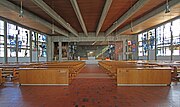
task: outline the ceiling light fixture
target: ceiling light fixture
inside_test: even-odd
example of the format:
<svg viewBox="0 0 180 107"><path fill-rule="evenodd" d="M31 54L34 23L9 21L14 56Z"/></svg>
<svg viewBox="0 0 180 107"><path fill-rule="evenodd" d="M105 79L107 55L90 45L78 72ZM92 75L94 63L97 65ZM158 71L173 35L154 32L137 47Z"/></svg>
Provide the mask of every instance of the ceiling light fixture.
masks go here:
<svg viewBox="0 0 180 107"><path fill-rule="evenodd" d="M131 28L131 32L135 31L133 30L133 26L132 19L130 24Z"/></svg>
<svg viewBox="0 0 180 107"><path fill-rule="evenodd" d="M167 0L166 0L166 4L165 13L169 13L170 11L169 5L169 1Z"/></svg>
<svg viewBox="0 0 180 107"><path fill-rule="evenodd" d="M23 10L22 5L23 7L23 1L21 0L20 9L19 17L23 17Z"/></svg>
<svg viewBox="0 0 180 107"><path fill-rule="evenodd" d="M53 21L52 26L52 34L55 34L54 23Z"/></svg>

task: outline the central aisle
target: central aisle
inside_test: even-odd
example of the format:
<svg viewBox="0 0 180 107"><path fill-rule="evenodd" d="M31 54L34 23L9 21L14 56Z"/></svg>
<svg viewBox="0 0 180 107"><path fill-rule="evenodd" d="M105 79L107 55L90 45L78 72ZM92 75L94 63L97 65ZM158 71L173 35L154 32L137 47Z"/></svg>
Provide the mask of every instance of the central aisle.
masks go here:
<svg viewBox="0 0 180 107"><path fill-rule="evenodd" d="M70 86L70 93L72 96L71 101L78 107L93 107L97 106L104 107L111 107L113 104L113 107L118 103L118 99L116 99L116 96L114 96L116 93L116 81L112 79L105 73L104 69L103 69L96 64L87 64L80 72L77 77L73 80L71 85Z"/></svg>
<svg viewBox="0 0 180 107"><path fill-rule="evenodd" d="M89 64L85 66L80 72L77 76L76 78L111 78L105 73L106 72L102 70L104 69L102 69L96 64Z"/></svg>

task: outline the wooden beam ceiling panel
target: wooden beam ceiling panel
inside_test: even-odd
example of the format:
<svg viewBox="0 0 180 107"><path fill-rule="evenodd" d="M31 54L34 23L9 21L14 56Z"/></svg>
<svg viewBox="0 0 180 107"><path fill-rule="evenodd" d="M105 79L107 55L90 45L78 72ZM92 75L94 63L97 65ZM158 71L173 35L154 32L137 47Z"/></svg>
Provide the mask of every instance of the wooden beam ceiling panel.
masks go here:
<svg viewBox="0 0 180 107"><path fill-rule="evenodd" d="M98 24L96 31L96 35L97 37L101 29L105 19L108 13L110 6L111 8L112 0L106 0L106 3L105 4L100 18Z"/></svg>
<svg viewBox="0 0 180 107"><path fill-rule="evenodd" d="M59 24L48 15L40 8L36 5L30 0L23 0L23 9L25 9L30 12L31 12L36 15L47 21L48 21L48 22L53 24L54 22L54 25L58 26L60 29L67 30ZM7 0L9 1L16 5L20 6L20 0Z"/></svg>
<svg viewBox="0 0 180 107"><path fill-rule="evenodd" d="M166 3L166 0L151 0L146 4L137 12L122 24L116 29L120 29L128 24L129 24L134 21L140 18L141 17L142 17L155 9Z"/></svg>
<svg viewBox="0 0 180 107"><path fill-rule="evenodd" d="M134 15L135 13L139 11L139 9L140 9L150 0L140 0L138 1L126 12L116 21L115 20L115 24L111 25L111 27L106 30L105 35L106 36L110 35L116 28L119 28L117 27L124 23L127 19Z"/></svg>
<svg viewBox="0 0 180 107"><path fill-rule="evenodd" d="M29 18L24 16L23 18L20 18L18 13L16 13L12 11L8 10L8 8L1 6L0 7L0 16L2 16L2 18L12 20L9 22L13 21L11 22L18 22L20 25L28 27L35 30L40 31L39 29L41 29L41 32L48 34L51 34L51 29L48 28L43 25L33 21Z"/></svg>
<svg viewBox="0 0 180 107"><path fill-rule="evenodd" d="M76 0L70 0L73 8L75 12L80 24L82 29L83 29L83 33L84 32L87 37L88 35L85 23L84 24L84 20L81 14L81 12L79 8L78 4Z"/></svg>
<svg viewBox="0 0 180 107"><path fill-rule="evenodd" d="M78 5L82 15L82 17L87 28L88 35L91 33L96 33L96 32L100 18L104 8L106 0L77 0ZM79 34L83 34L83 31L74 11L72 6L70 0L42 0L49 6L68 23L72 27L76 30L77 30ZM102 25L99 32L104 35L104 32L112 26L118 19L120 17L129 10L131 6L138 2L138 0L112 0L112 3ZM133 15L127 19L124 23L120 24L120 25L115 31L121 30L130 25L131 22L135 22L140 19L140 18L145 16L152 11L166 3L166 0L148 0L150 1L146 4ZM68 32L68 31L54 20L40 8L34 4L31 0L23 0L23 9L25 9L43 19L51 24L54 23L55 26ZM145 23L138 25L137 30L140 31L151 27L164 22L165 20L160 16L156 15L157 18L153 20L153 23L151 23L151 20L148 19ZM175 14L166 19L170 19L173 18L179 15L180 11L179 7L174 7L170 9L172 14ZM17 5L20 6L20 0L5 0ZM25 24L22 25L27 25L28 27L32 25L32 23L36 23L37 22L29 21L21 21ZM8 16L5 12L0 16L4 15L4 17L8 18L13 20L11 15ZM39 31L48 32L50 32L50 28L49 30L42 30L45 28L39 27L38 26ZM123 32L123 34L132 34L129 29L128 31ZM177 0L169 0L169 2L174 1L179 1ZM12 15L16 15L13 12ZM36 26L35 24L32 26ZM145 26L142 24L146 24ZM80 36L84 36L86 35L82 35ZM135 26L134 29L136 29ZM31 27L34 28L36 27Z"/></svg>
<svg viewBox="0 0 180 107"><path fill-rule="evenodd" d="M113 0L113 1L110 8L106 18L103 24L101 31L102 32L106 31L116 20L120 17L133 5L138 1L136 0Z"/></svg>
<svg viewBox="0 0 180 107"><path fill-rule="evenodd" d="M44 11L55 20L70 32L74 35L77 36L79 36L77 31L72 27L71 26L71 25L64 20L59 14L55 12L56 11L52 9L54 8L52 8L45 3L44 1L40 0L30 0L32 1Z"/></svg>
<svg viewBox="0 0 180 107"><path fill-rule="evenodd" d="M66 22L70 24L70 26L71 26L79 32L83 32L82 27L81 29L80 23L79 23L75 13L71 4L70 0L44 0L45 3L49 5L53 10L54 8L54 11L60 15L63 19L65 19Z"/></svg>
<svg viewBox="0 0 180 107"><path fill-rule="evenodd" d="M80 9L80 10L82 13L82 15L84 19L85 24L87 27L88 32L95 32L97 27L97 24L101 15L103 9L104 3L105 5L105 0L80 0L76 1L78 2Z"/></svg>
<svg viewBox="0 0 180 107"><path fill-rule="evenodd" d="M170 0L170 6L171 10L170 13L165 14L164 12L164 8L166 4L165 4L161 6L155 10L142 17L134 22L133 30L135 31L131 32L130 28L130 24L129 24L122 28L118 31L118 34L135 34L140 32L144 30L152 27L158 25L156 24L160 24L174 18L179 17L180 17L180 1L176 0L172 0L171 2ZM159 13L158 12L158 11L162 11ZM157 12L158 14L156 14Z"/></svg>

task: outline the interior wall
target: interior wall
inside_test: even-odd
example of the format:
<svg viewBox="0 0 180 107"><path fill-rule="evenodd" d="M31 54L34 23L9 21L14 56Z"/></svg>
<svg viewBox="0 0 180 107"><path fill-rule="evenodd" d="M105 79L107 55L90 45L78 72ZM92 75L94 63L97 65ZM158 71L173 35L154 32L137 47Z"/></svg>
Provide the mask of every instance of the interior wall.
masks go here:
<svg viewBox="0 0 180 107"><path fill-rule="evenodd" d="M121 55L118 55L118 60L127 60L126 57L126 41L129 40L137 40L137 36L131 35L120 35L114 36L114 35L106 37L102 36L95 36L95 33L93 36L92 34L91 32L91 36L85 37L69 37L69 38L62 36L49 36L49 39L48 40L52 42L48 42L48 46L47 46L49 49L47 53L48 53L48 61L53 61L53 42L78 42L85 41L83 42L90 41L122 41L123 46L122 53ZM138 56L137 58L137 49L134 53L133 51L133 60L137 60ZM60 61L62 60L61 58ZM61 49L61 46L60 47ZM61 55L61 52L60 53Z"/></svg>

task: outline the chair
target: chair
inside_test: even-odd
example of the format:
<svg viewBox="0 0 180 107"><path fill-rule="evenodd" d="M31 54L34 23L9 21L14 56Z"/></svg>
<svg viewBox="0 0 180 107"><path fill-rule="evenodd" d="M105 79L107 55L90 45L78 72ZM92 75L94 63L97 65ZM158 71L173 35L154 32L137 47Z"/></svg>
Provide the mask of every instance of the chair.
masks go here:
<svg viewBox="0 0 180 107"><path fill-rule="evenodd" d="M178 71L178 67L176 66L172 66L173 70L172 68L173 71L171 75L172 80L179 81L180 79L180 77L177 71Z"/></svg>

